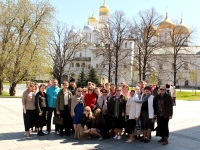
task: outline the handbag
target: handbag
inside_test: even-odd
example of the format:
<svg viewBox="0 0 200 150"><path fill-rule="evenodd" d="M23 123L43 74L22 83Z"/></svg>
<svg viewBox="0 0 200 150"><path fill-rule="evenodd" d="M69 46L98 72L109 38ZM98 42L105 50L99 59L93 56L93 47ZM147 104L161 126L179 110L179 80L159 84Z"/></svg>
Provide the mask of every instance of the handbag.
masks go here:
<svg viewBox="0 0 200 150"><path fill-rule="evenodd" d="M54 116L53 119L53 124L59 125L63 125L63 118L62 117L58 117Z"/></svg>

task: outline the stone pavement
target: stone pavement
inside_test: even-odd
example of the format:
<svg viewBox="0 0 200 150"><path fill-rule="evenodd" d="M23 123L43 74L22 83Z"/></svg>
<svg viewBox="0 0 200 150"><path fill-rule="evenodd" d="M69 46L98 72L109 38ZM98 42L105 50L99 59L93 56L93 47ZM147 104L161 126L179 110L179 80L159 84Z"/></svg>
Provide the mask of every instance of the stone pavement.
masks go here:
<svg viewBox="0 0 200 150"><path fill-rule="evenodd" d="M133 143L125 143L126 137L124 136L121 140L107 139L100 141L96 141L96 137L87 140L81 141L74 139L72 134L69 138L65 136L61 137L57 135L53 132L49 135L39 137L35 134L37 133L33 133L31 138L25 138L24 133L24 129L22 113L21 99L17 98L0 98L0 150L10 149L13 150L32 150L30 149L39 150L43 149L48 150L57 150L66 149L71 150L75 149L80 150L91 150L95 149L108 150L125 150L123 149L130 150L134 149L141 150L178 150L200 150L200 108L200 101L177 101L177 105L174 109L174 115L172 120L170 120L170 132L169 143L167 146L163 146L159 143L156 141L159 140L159 137L155 137L155 132L152 133L152 140L148 143L142 143L137 140Z"/></svg>

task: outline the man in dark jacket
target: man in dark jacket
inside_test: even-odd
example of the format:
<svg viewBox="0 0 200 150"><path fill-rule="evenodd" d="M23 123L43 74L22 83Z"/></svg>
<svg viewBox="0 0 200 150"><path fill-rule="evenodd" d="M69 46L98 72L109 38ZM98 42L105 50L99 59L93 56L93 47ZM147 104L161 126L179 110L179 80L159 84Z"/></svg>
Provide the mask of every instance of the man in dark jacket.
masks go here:
<svg viewBox="0 0 200 150"><path fill-rule="evenodd" d="M173 106L172 99L170 95L166 93L166 87L167 86L164 85L160 86L160 94L157 95L154 99L154 115L157 116L157 123L158 125L156 129L156 136L160 136L162 137L158 142L163 144L161 145L166 145L168 144L169 130L168 126L169 120L170 119L172 119L173 110Z"/></svg>

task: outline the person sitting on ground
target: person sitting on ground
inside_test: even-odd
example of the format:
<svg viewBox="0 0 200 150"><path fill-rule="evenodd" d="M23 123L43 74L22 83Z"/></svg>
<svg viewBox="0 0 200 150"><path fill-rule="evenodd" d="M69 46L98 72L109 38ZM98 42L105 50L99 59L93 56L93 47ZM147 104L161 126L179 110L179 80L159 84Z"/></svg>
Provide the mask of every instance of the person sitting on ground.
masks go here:
<svg viewBox="0 0 200 150"><path fill-rule="evenodd" d="M103 126L105 125L105 121L103 117L103 115L101 111L102 110L98 108L98 110L97 108L94 112L94 118L95 116L92 126L91 130L90 128L88 132L90 134L99 136L98 141L104 140L103 139L102 133L103 131Z"/></svg>
<svg viewBox="0 0 200 150"><path fill-rule="evenodd" d="M87 137L88 136L86 136L89 131L91 130L88 130L92 128L92 124L93 120L94 119L93 114L90 107L88 106L87 105L84 109L83 115L82 116L81 121L77 126L76 130L75 131L74 138L81 139L83 139Z"/></svg>

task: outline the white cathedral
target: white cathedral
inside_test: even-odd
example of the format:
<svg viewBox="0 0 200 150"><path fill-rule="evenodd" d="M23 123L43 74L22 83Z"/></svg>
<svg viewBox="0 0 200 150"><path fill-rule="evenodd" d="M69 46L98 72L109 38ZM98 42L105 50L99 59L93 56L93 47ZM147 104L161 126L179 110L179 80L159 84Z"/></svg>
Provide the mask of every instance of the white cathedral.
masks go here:
<svg viewBox="0 0 200 150"><path fill-rule="evenodd" d="M99 38L99 34L102 28L108 23L109 17L109 9L107 5L105 0L104 0L104 4L99 8L99 20L95 17L93 12L91 17L88 18L88 25L85 25L82 31L76 31L72 28L69 33L69 36L74 36L72 42L83 39L84 49L76 53L76 55L72 61L72 63L65 68L65 74L63 74L63 80L68 80L72 75L77 79L80 72L81 72L83 68L85 72L88 72L91 67L95 68L102 84L108 82L108 65L103 63L103 56L99 56L99 51L106 48L101 43ZM133 63L134 59L134 52L138 50L134 43L134 40L127 39L125 40L121 49L123 49L130 53L130 55L120 63L118 76L118 84L125 81L128 85L136 85L139 80L137 71L134 71ZM168 16L167 14L164 21L160 23L157 27L152 26L153 30L155 30L155 36L151 40L153 41L158 40L163 41L169 38L166 32L167 32L173 28L175 29L175 34L179 34L179 36L185 36L190 34L190 29L182 23L182 18L180 24L175 26L173 22L169 20ZM158 75L160 84L170 83L173 84L172 80L174 75L168 70L172 69L172 65L169 61L160 65L159 64L160 69ZM181 86L191 86L194 84L189 81L189 71L190 65L185 64L182 71L185 76L183 80L182 78L177 84ZM196 46L189 46L187 42L185 42L184 45L190 47L190 53L182 56L186 58L193 57L197 58L197 63L200 63L200 55L198 52L200 51L200 47ZM115 72L113 69L111 72L111 82L114 83L114 76ZM158 55L162 54L162 50L161 50L154 54ZM197 84L200 86L200 83ZM170 60L170 58L167 59ZM148 83L148 77L147 80Z"/></svg>

